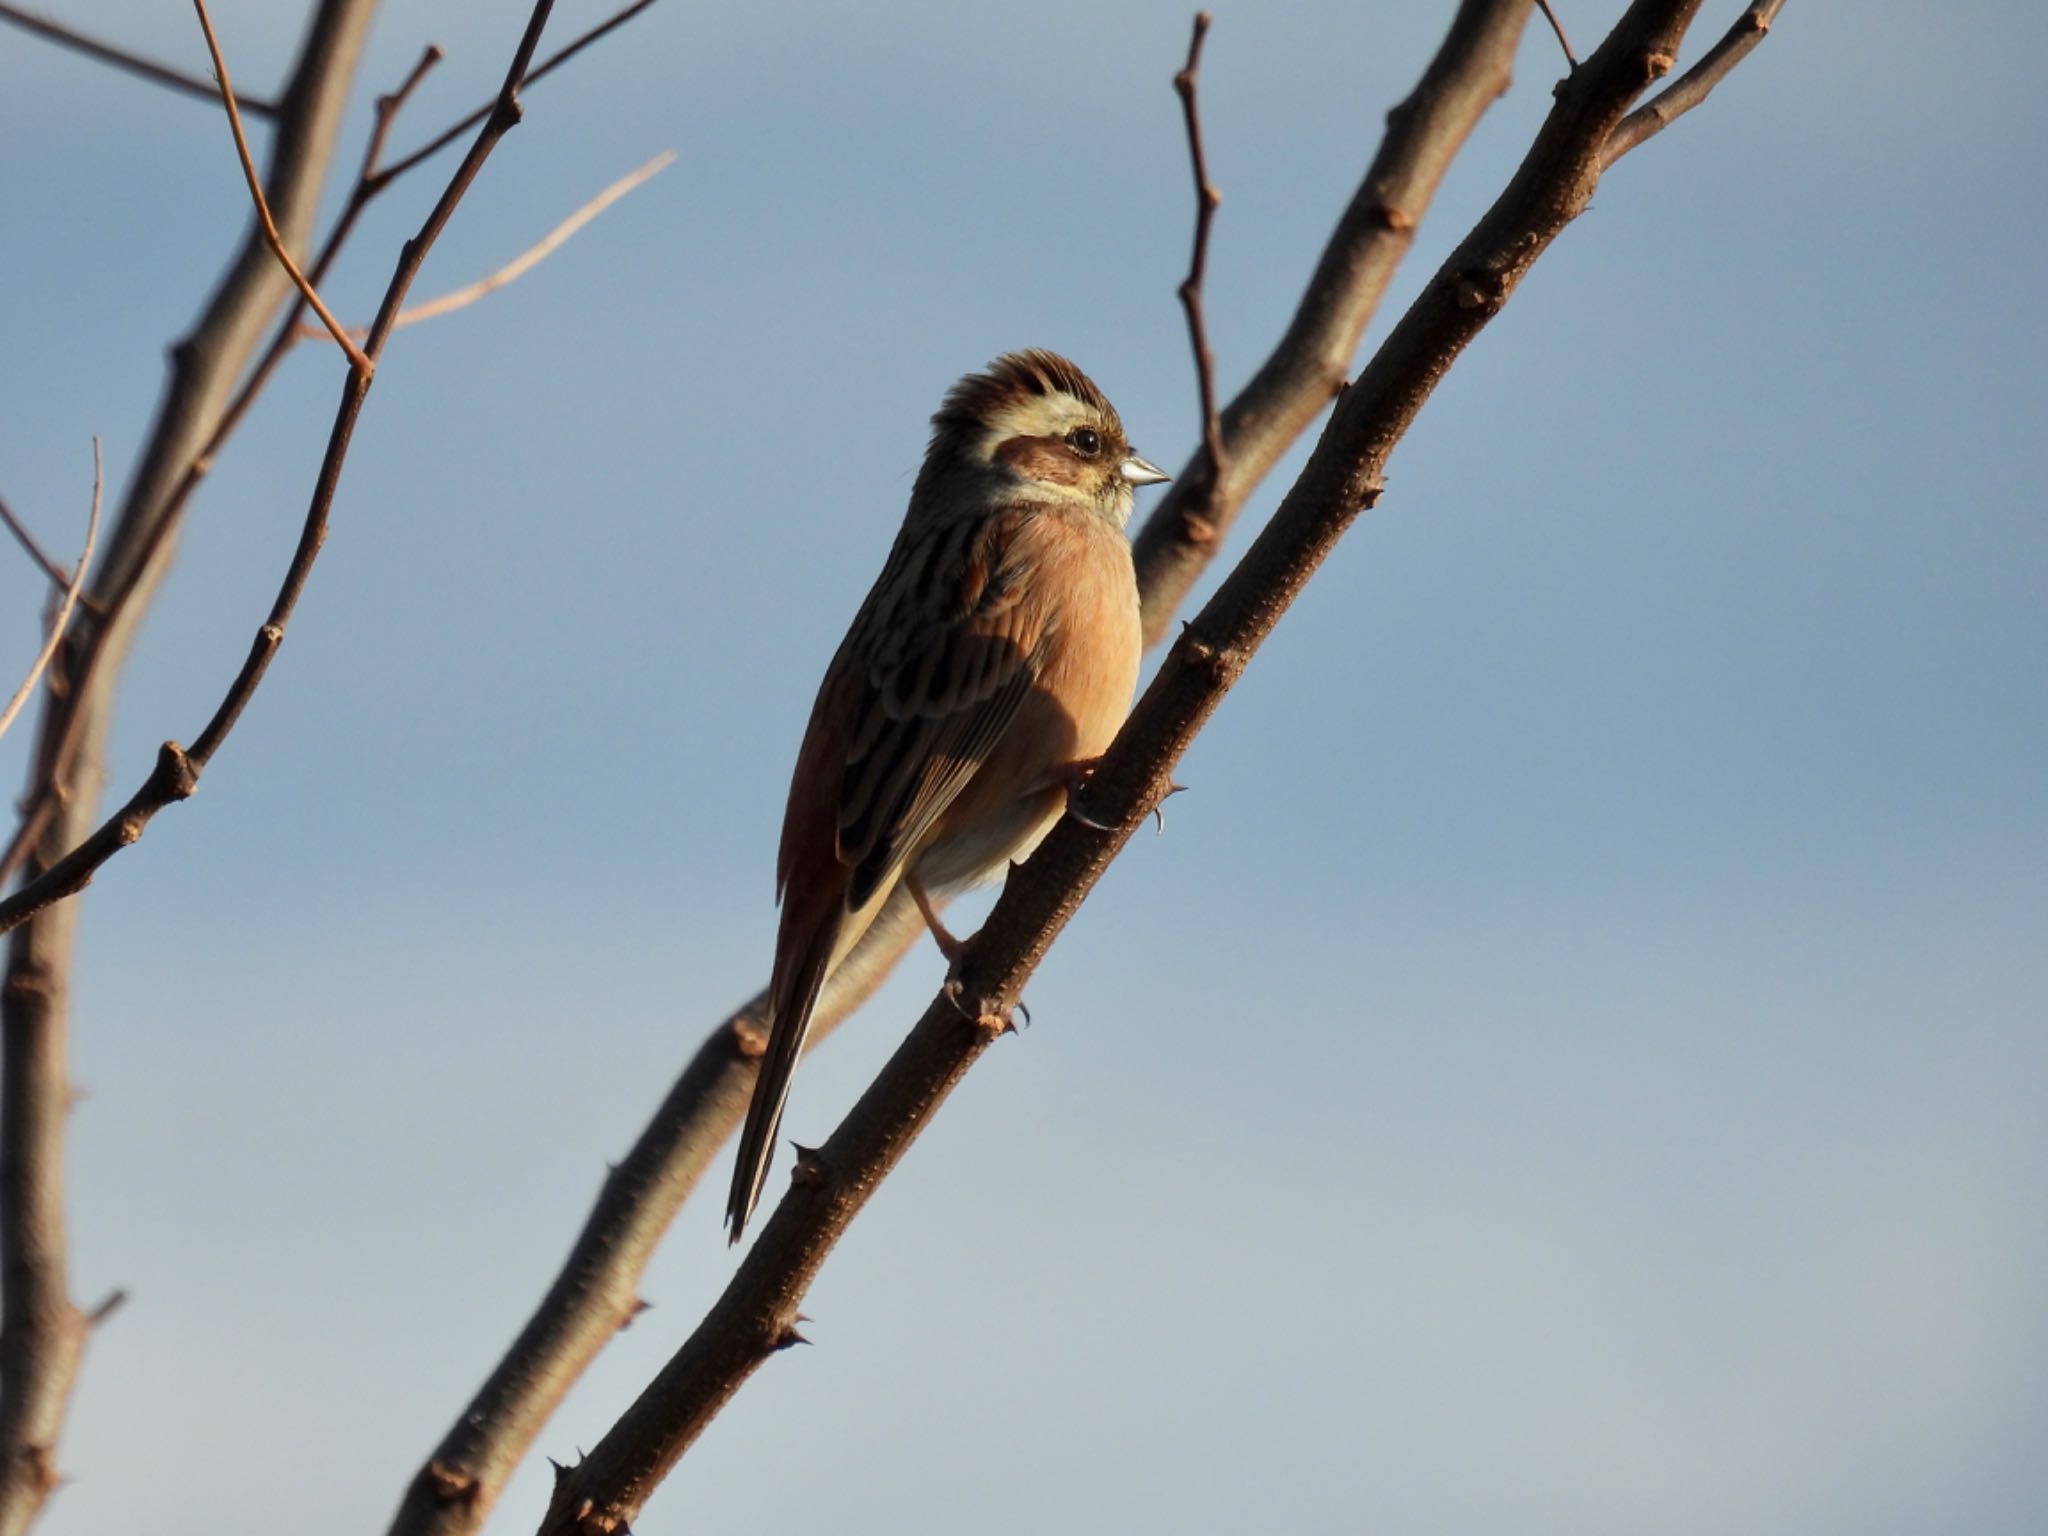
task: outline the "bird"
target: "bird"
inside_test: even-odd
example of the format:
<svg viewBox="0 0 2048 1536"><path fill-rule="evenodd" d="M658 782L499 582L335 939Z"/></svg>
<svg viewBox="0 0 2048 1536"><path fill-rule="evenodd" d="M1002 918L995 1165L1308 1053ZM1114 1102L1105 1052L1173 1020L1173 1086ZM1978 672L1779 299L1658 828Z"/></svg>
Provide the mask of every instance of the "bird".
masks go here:
<svg viewBox="0 0 2048 1536"><path fill-rule="evenodd" d="M1004 874L1049 832L1131 709L1142 648L1139 600L1127 530L1136 488L1171 478L1132 449L1112 403L1073 362L1042 348L1007 353L951 386L933 417L927 450L890 553L823 676L793 770L776 864L779 915L769 991L769 1035L738 1145L726 1219L736 1244L759 1200L791 1082L822 987L894 896L910 896L950 965L962 946L939 922L933 902Z"/></svg>

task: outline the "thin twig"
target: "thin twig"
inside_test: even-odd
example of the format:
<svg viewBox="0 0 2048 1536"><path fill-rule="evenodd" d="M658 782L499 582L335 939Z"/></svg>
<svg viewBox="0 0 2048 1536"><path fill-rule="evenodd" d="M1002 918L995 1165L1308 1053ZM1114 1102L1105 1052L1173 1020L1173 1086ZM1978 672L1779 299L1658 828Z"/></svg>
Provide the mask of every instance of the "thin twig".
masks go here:
<svg viewBox="0 0 2048 1536"><path fill-rule="evenodd" d="M294 289L290 306L261 357L241 383L201 447L190 458L143 539L139 557L129 563L117 587L96 606L89 594L84 602L110 620L118 618L132 600L146 572L155 567L158 554L180 527L184 508L289 351L299 339L299 320L307 308L303 294ZM367 206L389 182L368 185L400 110L426 75L444 57L440 47L429 44L399 88L376 98L374 119L357 182L307 274L315 288L324 280ZM0 858L0 885L4 883L38 838L55 805L56 785L65 781L86 717L75 711L61 721L47 757L49 766L30 790L21 824ZM101 640L108 631L104 626L94 629L75 664L74 689L85 689L106 653Z"/></svg>
<svg viewBox="0 0 2048 1536"><path fill-rule="evenodd" d="M214 66L238 155L255 208L272 251L306 301L320 317L357 372L368 374L374 366L371 360L354 342L326 305L293 258L273 220L241 122L227 69L204 0L193 0Z"/></svg>
<svg viewBox="0 0 2048 1536"><path fill-rule="evenodd" d="M0 523L4 523L30 558L43 572L57 591L62 593L70 584L70 575L42 549L26 527L16 516L4 500L0 498Z"/></svg>
<svg viewBox="0 0 2048 1536"><path fill-rule="evenodd" d="M10 508L4 499L0 497L0 522L4 522L16 541L43 570L51 585L60 593L72 583L70 573L45 553L25 523L14 515L14 508Z"/></svg>
<svg viewBox="0 0 2048 1536"><path fill-rule="evenodd" d="M1336 409L1301 475L1247 554L1181 636L1089 782L1087 816L1063 817L1031 860L1011 875L990 917L956 962L957 985L942 991L832 1136L800 1161L791 1185L716 1304L635 1402L580 1463L560 1474L542 1530L545 1536L607 1536L628 1529L655 1487L754 1370L797 1338L798 1307L831 1249L965 1073L1002 1032L1002 1017L1090 889L1169 787L1174 765L1345 531L1380 496L1387 459L1447 371L1511 297L1525 273L1592 198L1606 136L1680 41L1698 0L1636 0L1601 48L1565 81L1527 156L1493 205L1430 280Z"/></svg>
<svg viewBox="0 0 2048 1536"><path fill-rule="evenodd" d="M1553 31L1567 62L1569 68L1575 70L1579 62L1575 55L1564 29L1549 0L1535 0L1538 6L1546 18Z"/></svg>
<svg viewBox="0 0 2048 1536"><path fill-rule="evenodd" d="M218 101L219 91L214 83L96 39L0 0L0 18L36 35L177 91L211 102ZM276 118L280 111L278 103L266 99L242 95L237 98L242 111L259 117Z"/></svg>
<svg viewBox="0 0 2048 1536"><path fill-rule="evenodd" d="M1252 490L1344 386L1362 336L1456 153L1488 107L1508 88L1515 51L1531 13L1529 0L1461 0L1441 44L1412 93L1389 113L1383 141L1327 243L1284 335L1254 375L1221 412L1228 467L1219 487L1206 485L1199 459L1192 459L1161 497L1134 542L1147 645L1157 645L1172 631L1174 615L1212 559Z"/></svg>
<svg viewBox="0 0 2048 1536"><path fill-rule="evenodd" d="M325 537L332 505L357 420L397 314L426 257L494 146L522 117L516 91L554 1L537 0L495 107L416 236L406 243L363 351L364 366L351 366L300 536L267 618L258 631L247 658L206 726L189 750L170 740L161 745L155 769L126 804L76 847L0 902L0 932L7 932L47 906L83 890L100 866L121 848L136 842L156 812L195 793L202 772L229 734L262 681L279 647ZM204 22L203 0L194 0Z"/></svg>
<svg viewBox="0 0 2048 1536"><path fill-rule="evenodd" d="M429 320L467 306L522 277L606 209L670 165L677 158L674 150L666 150L597 194L548 232L541 240L507 264L482 279L431 300L407 307L396 316L394 329ZM323 329L301 324L296 332L301 339L319 339L329 334ZM367 336L367 327L351 327L351 335Z"/></svg>
<svg viewBox="0 0 2048 1536"><path fill-rule="evenodd" d="M1693 67L1625 118L1610 137L1602 158L1603 170L1703 102L1724 77L1765 38L1785 0L1761 0L1751 5Z"/></svg>
<svg viewBox="0 0 2048 1536"><path fill-rule="evenodd" d="M69 1293L64 1169L66 1126L73 1095L67 1064L71 972L79 910L66 904L19 926L9 935L0 983L0 1038L4 1038L4 1070L0 1070L0 1536L25 1533L57 1485L59 1446L92 1327ZM158 537L165 496L208 435L271 315L291 289L254 220L232 236L228 269L170 351L168 377L101 545L63 652L64 689L41 692L22 829L4 862L36 876L89 834L99 816L100 762L110 730L121 662L170 557L170 543ZM279 94L266 187L275 220L293 243L306 239L374 6L373 0L313 0L294 61ZM128 594L119 613L106 600L116 589Z"/></svg>
<svg viewBox="0 0 2048 1536"><path fill-rule="evenodd" d="M522 89L535 84L579 53L654 4L656 0L634 0L611 16L594 26L533 68L520 83ZM377 190L453 143L464 133L484 120L496 105L495 100L484 104L378 174L374 184Z"/></svg>
<svg viewBox="0 0 2048 1536"><path fill-rule="evenodd" d="M50 624L45 642L16 693L0 714L0 738L4 736L58 649L78 601L97 542L102 501L103 473L99 437L93 439L93 488L84 547Z"/></svg>
<svg viewBox="0 0 2048 1536"><path fill-rule="evenodd" d="M1208 175L1197 96L1197 80L1201 50L1213 18L1204 10L1195 14L1186 62L1172 80L1182 105L1196 200L1196 215L1189 272L1177 291L1185 311L1198 382L1204 447L1207 457L1205 484L1195 515L1209 518L1208 503L1214 499L1226 472L1226 457L1216 400L1214 360L1207 333L1203 302L1203 289L1213 217L1222 198Z"/></svg>
<svg viewBox="0 0 2048 1536"><path fill-rule="evenodd" d="M351 204L366 203L393 178L379 178L379 164L400 111L431 70L444 59L444 52L438 44L429 43L409 73L394 91L380 94L375 101L372 131L367 140L356 187L351 194ZM378 184L374 190L371 185L374 180Z"/></svg>

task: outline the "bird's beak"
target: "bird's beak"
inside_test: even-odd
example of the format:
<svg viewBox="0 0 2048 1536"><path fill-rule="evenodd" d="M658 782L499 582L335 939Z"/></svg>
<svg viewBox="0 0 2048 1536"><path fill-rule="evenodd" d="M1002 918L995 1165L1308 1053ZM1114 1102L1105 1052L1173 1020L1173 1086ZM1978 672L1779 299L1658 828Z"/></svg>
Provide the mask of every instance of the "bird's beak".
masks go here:
<svg viewBox="0 0 2048 1536"><path fill-rule="evenodd" d="M1134 451L1127 455L1120 468L1121 477L1132 486L1139 486L1168 482L1171 477Z"/></svg>

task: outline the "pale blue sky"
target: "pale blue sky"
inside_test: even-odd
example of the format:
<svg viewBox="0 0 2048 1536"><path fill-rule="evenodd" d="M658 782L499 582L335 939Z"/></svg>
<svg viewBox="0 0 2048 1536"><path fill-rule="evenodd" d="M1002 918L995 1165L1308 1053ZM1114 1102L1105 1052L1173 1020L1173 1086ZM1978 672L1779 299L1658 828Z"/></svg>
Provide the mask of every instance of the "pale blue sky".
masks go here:
<svg viewBox="0 0 2048 1536"><path fill-rule="evenodd" d="M2048 1123L2048 543L2041 267L2047 17L2029 5L1793 4L1708 108L1626 161L1453 373L1390 465L1388 496L1348 537L1188 757L1165 836L1137 839L1028 990L1037 1024L984 1061L830 1262L807 1304L815 1345L766 1366L648 1508L642 1531L2035 1534L2048 1525ZM816 678L887 546L941 390L1003 348L1056 346L1094 373L1149 456L1177 468L1195 442L1194 393L1178 306L1191 201L1173 95L1188 13L1173 4L714 8L669 0L532 95L421 281L435 293L493 269L605 183L666 146L681 159L514 288L393 343L364 420L327 549L272 678L203 785L93 887L80 950L73 1168L77 1289L133 1295L89 1353L47 1533L373 1531L551 1274L601 1178L708 1025L766 974L779 803ZM239 232L245 193L213 112L0 31L1 490L62 551L75 544L97 432L120 487L177 335ZM1444 5L1219 5L1203 77L1219 214L1209 302L1227 390L1264 356L1395 102L1437 41ZM130 677L110 774L125 792L167 734L191 738L239 661L295 534L339 380L312 348L294 361L209 482ZM688 1208L645 1282L655 1309L610 1348L540 1444L560 1459L595 1439L731 1273L712 1194ZM451 50L396 137L407 145L489 93L523 9L388 4L347 141L429 38ZM1540 27L1429 220L1374 336L1497 188L1546 105L1559 62ZM788 1134L825 1134L941 978L928 949L798 1076ZM446 163L390 194L329 293L366 313ZM204 49L185 6L63 0L55 14L199 70ZM267 90L292 51L295 7L224 0L214 10L238 82ZM36 581L0 550L0 646L29 653ZM513 1485L493 1528L530 1529L546 1494L545 1464ZM1619 6L1561 4L1582 47ZM0 744L0 784L20 782L21 733ZM555 40L605 9L562 0Z"/></svg>

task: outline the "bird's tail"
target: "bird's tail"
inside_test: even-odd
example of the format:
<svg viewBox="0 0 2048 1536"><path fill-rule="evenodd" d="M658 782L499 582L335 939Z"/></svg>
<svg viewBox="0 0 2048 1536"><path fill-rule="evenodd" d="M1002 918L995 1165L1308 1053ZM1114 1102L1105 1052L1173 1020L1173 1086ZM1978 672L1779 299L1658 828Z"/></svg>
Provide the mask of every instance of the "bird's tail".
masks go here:
<svg viewBox="0 0 2048 1536"><path fill-rule="evenodd" d="M729 1242L736 1245L760 1198L796 1065L801 1055L819 995L830 969L844 919L838 918L810 925L810 932L793 943L787 930L779 944L769 990L771 1031L739 1141L728 1206ZM793 914L785 909L785 931Z"/></svg>

